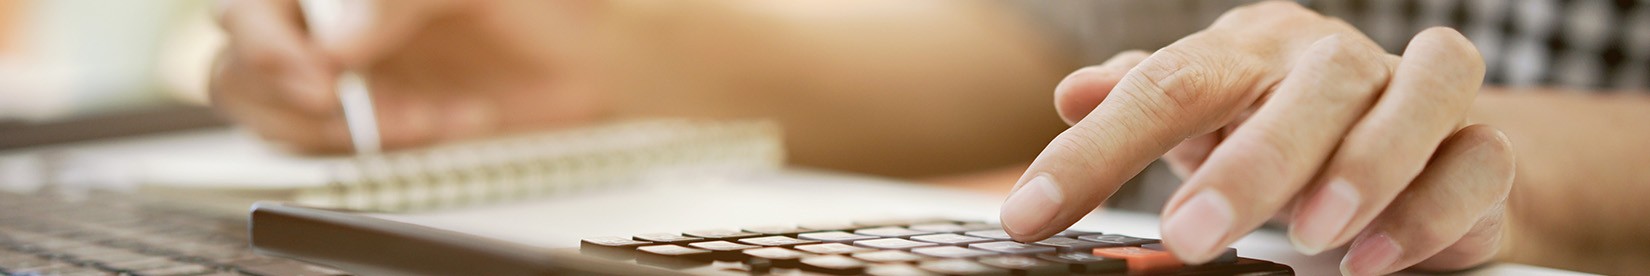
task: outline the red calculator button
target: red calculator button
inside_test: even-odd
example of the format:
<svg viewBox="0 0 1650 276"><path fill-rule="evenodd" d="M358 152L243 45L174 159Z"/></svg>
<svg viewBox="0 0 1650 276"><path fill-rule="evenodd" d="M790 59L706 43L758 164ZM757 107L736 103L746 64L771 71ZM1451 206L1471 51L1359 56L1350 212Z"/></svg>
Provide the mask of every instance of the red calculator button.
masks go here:
<svg viewBox="0 0 1650 276"><path fill-rule="evenodd" d="M1175 271L1184 265L1181 262L1168 252L1154 250L1138 247L1109 247L1107 248L1099 248L1093 249L1092 254L1098 256L1109 258L1124 259L1130 272L1135 273L1153 273L1169 271Z"/></svg>

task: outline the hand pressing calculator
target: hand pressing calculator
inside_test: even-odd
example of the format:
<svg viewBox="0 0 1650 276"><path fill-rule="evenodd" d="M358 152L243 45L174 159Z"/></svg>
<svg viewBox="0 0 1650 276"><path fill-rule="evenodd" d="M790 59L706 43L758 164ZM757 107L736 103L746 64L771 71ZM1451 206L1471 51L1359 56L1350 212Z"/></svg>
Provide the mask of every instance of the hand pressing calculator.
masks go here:
<svg viewBox="0 0 1650 276"><path fill-rule="evenodd" d="M1015 242L997 224L939 219L916 219L751 227L663 233L588 238L581 241L580 253L587 255L701 275L1112 275L1293 275L1293 270L1288 266L1267 261L1238 257L1236 249L1229 249L1209 264L1186 266L1165 250L1157 240L1096 232L1067 230L1043 241L1031 243Z"/></svg>
<svg viewBox="0 0 1650 276"><path fill-rule="evenodd" d="M1066 231L1042 241L1027 244L1013 241L997 224L943 219L886 219L851 222L768 226L586 238L575 248L543 248L366 216L350 212L267 202L254 205L251 215L251 243L258 253L328 265L361 275L1286 275L1295 274L1290 266L1237 256L1238 252L1230 249L1214 261L1200 265L1184 265L1158 245L1158 240L1088 231Z"/></svg>

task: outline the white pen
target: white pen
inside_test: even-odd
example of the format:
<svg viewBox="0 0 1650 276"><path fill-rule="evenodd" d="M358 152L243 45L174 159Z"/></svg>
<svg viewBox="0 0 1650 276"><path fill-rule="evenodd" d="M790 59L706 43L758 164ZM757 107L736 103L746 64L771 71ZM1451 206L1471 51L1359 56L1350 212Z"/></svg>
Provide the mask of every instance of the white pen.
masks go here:
<svg viewBox="0 0 1650 276"><path fill-rule="evenodd" d="M381 149L378 126L372 101L364 78L352 69L346 69L337 79L336 88L353 148L357 154L377 154ZM339 0L300 0L299 4L311 36L318 41L322 39L335 38L337 34L331 33L341 31L337 29L343 19L343 2Z"/></svg>

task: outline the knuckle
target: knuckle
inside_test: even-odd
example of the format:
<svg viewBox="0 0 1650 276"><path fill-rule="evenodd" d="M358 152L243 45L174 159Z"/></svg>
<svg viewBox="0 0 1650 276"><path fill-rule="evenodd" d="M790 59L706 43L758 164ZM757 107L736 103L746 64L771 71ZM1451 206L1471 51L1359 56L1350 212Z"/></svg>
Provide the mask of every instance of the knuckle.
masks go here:
<svg viewBox="0 0 1650 276"><path fill-rule="evenodd" d="M1229 90L1245 90L1253 85L1245 82L1257 79L1265 64L1258 56L1241 52L1215 52L1189 47L1178 47L1172 46L1162 50L1135 68L1120 85L1129 85L1123 90L1134 94L1129 96L1144 100L1152 113L1163 119L1183 119L1180 114L1193 114L1199 116L1218 116L1227 114L1219 112L1186 112L1193 111L1223 110L1220 105L1248 95L1250 91L1238 91L1234 93L1223 93ZM1190 118L1202 122L1213 121L1217 118ZM1213 39L1200 36L1191 39Z"/></svg>
<svg viewBox="0 0 1650 276"><path fill-rule="evenodd" d="M1326 65L1334 66L1334 69L1353 76L1364 76L1368 79L1377 77L1383 81L1390 71L1383 59L1385 53L1371 45L1343 35L1333 35L1320 40L1312 52L1318 55Z"/></svg>
<svg viewBox="0 0 1650 276"><path fill-rule="evenodd" d="M1350 39L1340 35L1333 35L1316 41L1302 57L1297 73L1315 75L1313 80L1309 80L1314 86L1327 87L1349 87L1349 89L1331 89L1326 91L1337 93L1325 93L1337 102L1362 102L1377 93L1377 88L1385 84L1390 77L1391 70L1384 60L1385 54L1376 49L1357 41L1349 41Z"/></svg>
<svg viewBox="0 0 1650 276"><path fill-rule="evenodd" d="M1485 66L1483 59L1477 47L1467 38L1455 30L1447 27L1432 27L1421 32L1414 37L1410 46L1405 49L1406 53L1416 53L1428 57L1442 58L1448 60L1457 60L1467 66L1467 70L1474 71L1481 76Z"/></svg>
<svg viewBox="0 0 1650 276"><path fill-rule="evenodd" d="M1195 108L1204 105L1200 102L1206 98L1192 95L1203 88L1215 86L1213 76L1214 72L1206 67L1198 65L1201 54L1176 48L1177 49L1164 49L1165 53L1146 62L1137 68L1138 74L1133 74L1134 80L1128 83L1136 86L1129 90L1145 94L1136 96L1165 100L1167 104L1182 110Z"/></svg>
<svg viewBox="0 0 1650 276"><path fill-rule="evenodd" d="M239 64L253 71L265 74L283 74L290 66L290 64L285 56L273 49L252 47L236 47L241 49L236 50L234 55Z"/></svg>

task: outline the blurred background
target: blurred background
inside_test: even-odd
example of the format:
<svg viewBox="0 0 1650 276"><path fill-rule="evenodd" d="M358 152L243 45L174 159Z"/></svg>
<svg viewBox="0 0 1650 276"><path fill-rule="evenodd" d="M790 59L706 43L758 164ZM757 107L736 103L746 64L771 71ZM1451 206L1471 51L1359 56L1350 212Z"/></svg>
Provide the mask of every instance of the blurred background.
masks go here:
<svg viewBox="0 0 1650 276"><path fill-rule="evenodd" d="M0 0L0 100L0 120L38 122L182 103L204 104L204 89L212 56L223 43L222 35L212 21L209 11L212 1L200 0L163 1L110 1L88 0L50 1Z"/></svg>
<svg viewBox="0 0 1650 276"><path fill-rule="evenodd" d="M212 0L136 1L80 0L0 0L0 123L16 125L174 105L199 105L205 103L204 91L211 61L224 39L211 17ZM1512 86L1546 85L1617 90L1643 90L1650 79L1650 1L1628 0L1434 0L1366 1L1302 1L1327 14L1341 17L1359 26L1392 51L1398 51L1412 33L1429 26L1455 26L1471 37L1489 60L1490 82ZM1090 34L1075 35L1083 61L1091 64L1123 48L1153 48L1204 26L1222 11L1250 1L1207 0L1203 1L1067 1L1022 3L1055 31Z"/></svg>

